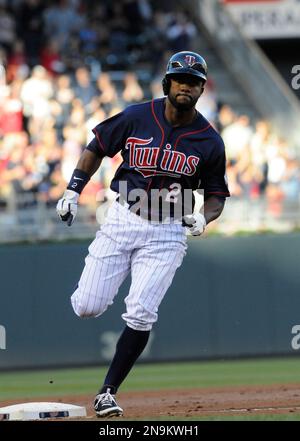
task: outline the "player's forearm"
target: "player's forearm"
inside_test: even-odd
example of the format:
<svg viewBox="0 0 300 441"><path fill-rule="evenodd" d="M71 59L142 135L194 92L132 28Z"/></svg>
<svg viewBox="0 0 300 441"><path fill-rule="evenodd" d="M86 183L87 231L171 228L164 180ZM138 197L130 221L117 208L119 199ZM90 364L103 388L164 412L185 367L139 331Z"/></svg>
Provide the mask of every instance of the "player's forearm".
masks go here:
<svg viewBox="0 0 300 441"><path fill-rule="evenodd" d="M225 200L223 200L217 197L213 196L212 196L205 200L204 205L204 216L207 224L218 218L221 214L223 210L225 204Z"/></svg>
<svg viewBox="0 0 300 441"><path fill-rule="evenodd" d="M100 158L94 154L94 153L89 150L85 149L82 154L76 166L76 169L78 169L86 173L91 177L97 170L100 166L102 161L102 158Z"/></svg>
<svg viewBox="0 0 300 441"><path fill-rule="evenodd" d="M100 166L102 159L92 152L86 149L82 154L71 177L70 181L67 187L67 190L72 190L80 195L92 176Z"/></svg>
<svg viewBox="0 0 300 441"><path fill-rule="evenodd" d="M66 190L62 198L58 201L56 209L59 216L60 216L61 220L66 222L70 227L76 217L78 201L81 193L89 181L91 177L99 167L101 163L101 158L100 158L92 152L88 150L84 150L72 175Z"/></svg>

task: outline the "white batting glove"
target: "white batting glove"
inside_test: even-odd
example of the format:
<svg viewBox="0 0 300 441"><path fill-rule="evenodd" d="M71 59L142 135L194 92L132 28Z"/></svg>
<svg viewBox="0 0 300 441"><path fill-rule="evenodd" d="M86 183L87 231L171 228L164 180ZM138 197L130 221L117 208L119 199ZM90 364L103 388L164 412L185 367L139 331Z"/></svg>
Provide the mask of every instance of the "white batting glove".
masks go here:
<svg viewBox="0 0 300 441"><path fill-rule="evenodd" d="M80 195L76 192L72 190L66 190L64 193L63 197L58 201L56 208L57 213L60 218L63 222L67 222L67 226L71 226L76 216L77 212L78 200Z"/></svg>
<svg viewBox="0 0 300 441"><path fill-rule="evenodd" d="M206 221L204 217L201 213L195 213L191 215L185 215L183 218L183 226L187 227L191 234L191 235L195 236L199 236L204 232L206 225Z"/></svg>

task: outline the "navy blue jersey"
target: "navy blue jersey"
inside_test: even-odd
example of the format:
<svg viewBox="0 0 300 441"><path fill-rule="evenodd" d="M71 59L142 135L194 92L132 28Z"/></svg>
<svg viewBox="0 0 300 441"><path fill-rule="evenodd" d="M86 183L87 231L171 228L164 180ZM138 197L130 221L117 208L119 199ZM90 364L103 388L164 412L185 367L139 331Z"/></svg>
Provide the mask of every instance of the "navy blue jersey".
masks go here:
<svg viewBox="0 0 300 441"><path fill-rule="evenodd" d="M120 113L98 124L93 130L96 138L86 147L101 157L107 156L112 157L120 151L123 159L111 183L111 189L119 194L121 180L127 182L127 193L135 189L143 189L148 193L155 189L171 189L176 182L177 188L195 190L199 188L204 190L205 198L214 195L222 197L230 196L225 177L225 148L221 137L205 118L198 112L194 121L186 126L174 127L165 119L165 97L144 103L130 106Z"/></svg>

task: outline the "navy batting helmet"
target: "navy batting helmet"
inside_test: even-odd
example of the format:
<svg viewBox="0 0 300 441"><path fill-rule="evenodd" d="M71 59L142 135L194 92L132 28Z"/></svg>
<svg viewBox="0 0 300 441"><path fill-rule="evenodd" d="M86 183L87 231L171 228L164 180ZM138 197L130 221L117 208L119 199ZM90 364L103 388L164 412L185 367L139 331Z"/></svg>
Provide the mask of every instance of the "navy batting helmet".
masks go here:
<svg viewBox="0 0 300 441"><path fill-rule="evenodd" d="M170 81L169 76L175 74L186 74L195 76L202 80L205 83L207 79L207 65L203 57L198 54L194 52L188 51L183 51L174 54L170 59L168 63L166 72L165 76L162 81L163 91L165 95L168 95L170 86Z"/></svg>

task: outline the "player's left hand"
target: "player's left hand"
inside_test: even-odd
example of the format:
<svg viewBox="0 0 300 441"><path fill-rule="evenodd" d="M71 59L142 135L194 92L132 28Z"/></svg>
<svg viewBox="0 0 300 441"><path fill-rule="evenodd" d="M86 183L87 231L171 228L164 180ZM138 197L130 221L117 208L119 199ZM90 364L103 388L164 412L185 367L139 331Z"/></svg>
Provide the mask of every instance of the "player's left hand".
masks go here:
<svg viewBox="0 0 300 441"><path fill-rule="evenodd" d="M185 215L183 218L182 225L188 228L188 229L193 236L199 236L204 232L206 225L206 221L204 217L201 213L195 213L191 215Z"/></svg>
<svg viewBox="0 0 300 441"><path fill-rule="evenodd" d="M76 216L77 212L77 208L79 196L79 194L72 190L66 190L64 193L63 197L58 201L56 208L57 213L60 218L63 222L67 222L67 226L71 226Z"/></svg>

